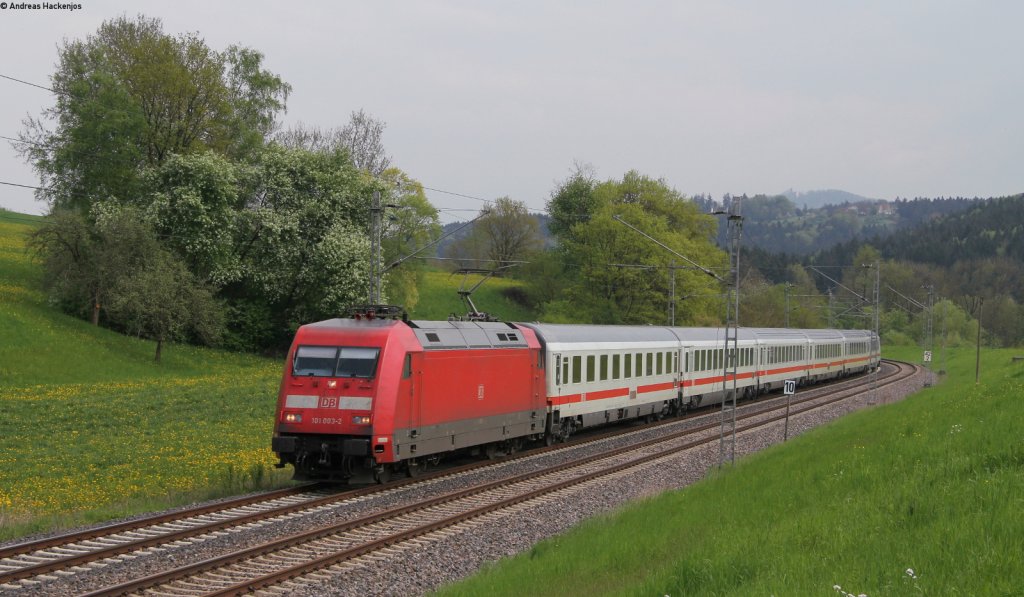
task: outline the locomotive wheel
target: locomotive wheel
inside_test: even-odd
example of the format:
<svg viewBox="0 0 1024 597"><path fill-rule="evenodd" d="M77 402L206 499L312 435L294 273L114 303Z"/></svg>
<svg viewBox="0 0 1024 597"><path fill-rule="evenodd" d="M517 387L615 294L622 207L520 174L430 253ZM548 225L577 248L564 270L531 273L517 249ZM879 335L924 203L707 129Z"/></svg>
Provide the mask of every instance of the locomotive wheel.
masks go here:
<svg viewBox="0 0 1024 597"><path fill-rule="evenodd" d="M419 476L423 471L424 465L414 459L409 459L411 460L406 461L405 471L408 478L414 478Z"/></svg>
<svg viewBox="0 0 1024 597"><path fill-rule="evenodd" d="M374 469L374 480L379 484L384 484L389 482L391 478L391 467L385 464L384 465L380 465Z"/></svg>

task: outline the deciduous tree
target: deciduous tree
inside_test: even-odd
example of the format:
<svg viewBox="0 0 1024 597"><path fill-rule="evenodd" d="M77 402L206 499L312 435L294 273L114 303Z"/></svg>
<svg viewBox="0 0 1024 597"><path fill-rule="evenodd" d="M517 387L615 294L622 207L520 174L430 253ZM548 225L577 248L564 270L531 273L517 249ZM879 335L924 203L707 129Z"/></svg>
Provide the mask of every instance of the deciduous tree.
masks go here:
<svg viewBox="0 0 1024 597"><path fill-rule="evenodd" d="M222 53L211 49L195 34L172 36L164 33L159 19L121 17L104 22L95 34L80 40L66 41L60 49L57 69L50 79L57 103L38 118L28 120L20 149L41 176L44 196L56 207L77 209L86 214L92 202L113 198L130 201L140 194L144 169L157 166L172 155L208 150L237 156L262 143L262 138L273 128L277 113L284 109L290 86L262 67L262 55L248 48L232 47Z"/></svg>
<svg viewBox="0 0 1024 597"><path fill-rule="evenodd" d="M556 199L548 205L562 211L562 222L570 227L561 233L559 255L570 278L563 299L552 301L545 309L545 318L603 323L661 323L667 321L669 265L685 266L678 257L615 220L618 216L679 253L707 268L723 268L727 258L712 242L716 224L711 217L698 212L695 205L662 181L630 171L620 180L611 180L588 187L585 180L578 178L571 184L575 199L563 201ZM702 271L684 270L676 271L677 323L709 323L721 318L721 285ZM574 209L584 209L585 218L574 223L566 215ZM552 196L565 198L563 184Z"/></svg>
<svg viewBox="0 0 1024 597"><path fill-rule="evenodd" d="M492 205L482 209L481 216L473 226L467 236L452 244L449 255L453 257L462 257L473 260L474 267L492 267L501 270L516 261L520 261L543 246L537 219L529 213L525 203L506 197L498 198Z"/></svg>
<svg viewBox="0 0 1024 597"><path fill-rule="evenodd" d="M202 285L172 253L160 248L148 257L145 263L119 278L111 292L110 309L130 333L156 341L155 360L160 363L164 342L186 338L188 334L195 334L208 343L214 343L221 333L221 311L210 290Z"/></svg>

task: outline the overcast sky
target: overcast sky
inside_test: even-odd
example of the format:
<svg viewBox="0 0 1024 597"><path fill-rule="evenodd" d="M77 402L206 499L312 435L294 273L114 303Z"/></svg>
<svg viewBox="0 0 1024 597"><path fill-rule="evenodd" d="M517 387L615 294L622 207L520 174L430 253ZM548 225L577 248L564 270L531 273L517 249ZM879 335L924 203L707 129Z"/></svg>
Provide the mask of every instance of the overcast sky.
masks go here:
<svg viewBox="0 0 1024 597"><path fill-rule="evenodd" d="M571 172L574 162L591 164L601 179L618 178L630 168L664 180L687 196L840 189L875 198L927 196L998 196L1024 192L1024 51L1019 44L1024 2L826 2L818 1L748 2L400 2L126 1L75 0L81 10L0 10L0 74L48 86L61 40L93 33L102 21L126 13L162 18L166 33L198 32L214 50L236 43L262 51L266 66L294 86L284 122L339 127L359 108L388 123L383 142L396 165L428 187L490 199L507 195L541 211L554 186ZM23 118L53 104L49 92L0 79L0 136L16 137ZM0 181L36 185L36 177L4 140L0 149ZM38 214L46 209L29 190L0 185L0 207ZM480 209L481 202L432 191L427 194L438 207Z"/></svg>

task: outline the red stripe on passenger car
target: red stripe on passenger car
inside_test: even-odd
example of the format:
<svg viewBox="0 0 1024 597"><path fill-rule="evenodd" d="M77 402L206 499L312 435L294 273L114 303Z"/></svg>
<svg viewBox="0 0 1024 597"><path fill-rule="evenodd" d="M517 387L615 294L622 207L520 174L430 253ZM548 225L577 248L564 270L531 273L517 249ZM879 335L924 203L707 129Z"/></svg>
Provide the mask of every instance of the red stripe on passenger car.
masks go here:
<svg viewBox="0 0 1024 597"><path fill-rule="evenodd" d="M638 394L641 393L646 393L665 390L670 390L676 387L674 382L665 382L667 383L652 384L650 385L638 386L637 390Z"/></svg>

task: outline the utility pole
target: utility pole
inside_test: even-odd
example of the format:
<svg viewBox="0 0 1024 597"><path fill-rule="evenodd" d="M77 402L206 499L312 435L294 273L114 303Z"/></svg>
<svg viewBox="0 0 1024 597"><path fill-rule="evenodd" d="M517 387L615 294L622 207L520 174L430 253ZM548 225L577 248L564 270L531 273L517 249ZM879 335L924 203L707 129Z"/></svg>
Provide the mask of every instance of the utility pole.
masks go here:
<svg viewBox="0 0 1024 597"><path fill-rule="evenodd" d="M828 326L831 329L835 327L833 319L833 295L832 288L829 288L828 293L828 308L827 312Z"/></svg>
<svg viewBox="0 0 1024 597"><path fill-rule="evenodd" d="M368 305L377 305L381 303L381 245L382 215L383 210L380 191L374 191L371 207L371 247L370 282Z"/></svg>
<svg viewBox="0 0 1024 597"><path fill-rule="evenodd" d="M976 347L976 385L980 383L980 346L982 331L983 300L983 297L979 297L978 308L978 327Z"/></svg>
<svg viewBox="0 0 1024 597"><path fill-rule="evenodd" d="M875 271L874 294L874 335L880 353L880 260L876 260L874 264ZM881 368L876 366L872 374L872 400L877 402L878 370Z"/></svg>
<svg viewBox="0 0 1024 597"><path fill-rule="evenodd" d="M735 295L727 294L726 302L727 316L726 339L723 368L727 378L729 365L733 366L733 387L731 403L723 396L722 407L722 424L720 438L720 467L724 461L725 445L727 435L732 448L729 460L735 461L735 420L737 385L739 297L739 250L743 219L739 214L739 202L734 200L729 212L713 212L713 215L728 215L730 246L730 259L735 280L734 285ZM627 222L620 215L614 215L612 219L640 234L695 268L712 277L727 286L731 283L717 274L712 270L701 265ZM733 354L729 354L728 346L731 339L734 347ZM726 381L723 379L723 395L726 394ZM733 314L730 318L730 306L734 306ZM727 425L731 426L731 433L727 432ZM726 415L731 412L731 417Z"/></svg>
<svg viewBox="0 0 1024 597"><path fill-rule="evenodd" d="M927 292L927 303L926 301L927 314L925 336L925 341L926 349L932 357L934 349L933 334L933 325L934 285L929 284L922 286ZM932 369L931 358L925 363L929 370Z"/></svg>
<svg viewBox="0 0 1024 597"><path fill-rule="evenodd" d="M787 282L784 287L785 293L785 327L788 328L790 327L790 291L793 285Z"/></svg>
<svg viewBox="0 0 1024 597"><path fill-rule="evenodd" d="M736 405L738 390L738 367L739 357L738 344L740 299L739 295L740 279L740 242L742 234L743 218L740 214L740 197L733 197L728 210L714 212L714 215L726 215L732 285L727 291L726 300L726 328L725 349L723 355L723 397L721 405L720 447L720 467L724 465L728 446L728 458L731 463L735 463L736 421ZM727 381L730 375L729 370L731 366L732 388L731 392L727 390Z"/></svg>
<svg viewBox="0 0 1024 597"><path fill-rule="evenodd" d="M880 312L880 261L876 259L875 263L861 264L861 268L866 269L870 269L874 268L875 272L874 280L873 297L869 300L865 297L857 295L863 303L873 303L873 318L874 338L872 342L872 351L876 348L880 351L880 336L879 332ZM872 402L877 402L877 385L878 369L881 367L876 367L872 373ZM866 288L867 282L864 283Z"/></svg>
<svg viewBox="0 0 1024 597"><path fill-rule="evenodd" d="M675 262L673 259L670 263L669 269L670 271L670 287L669 310L669 326L674 328L675 324L676 301L675 299L675 291L676 269Z"/></svg>
<svg viewBox="0 0 1024 597"><path fill-rule="evenodd" d="M947 322L946 315L947 317L947 301L942 301L942 325L941 350L941 365L939 373L941 375L946 373L946 352Z"/></svg>

